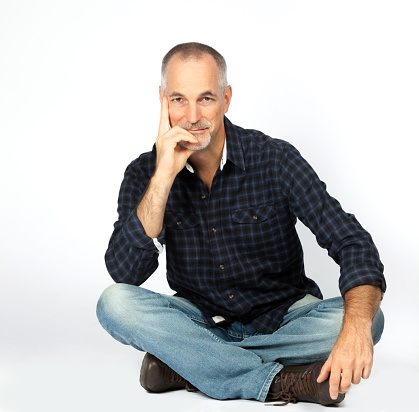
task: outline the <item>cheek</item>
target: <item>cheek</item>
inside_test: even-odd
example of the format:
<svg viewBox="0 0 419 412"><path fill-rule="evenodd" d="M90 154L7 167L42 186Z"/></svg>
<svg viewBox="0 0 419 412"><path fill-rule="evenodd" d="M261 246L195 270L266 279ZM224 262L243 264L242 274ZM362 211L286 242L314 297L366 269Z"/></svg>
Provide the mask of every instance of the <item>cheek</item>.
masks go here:
<svg viewBox="0 0 419 412"><path fill-rule="evenodd" d="M206 119L212 123L217 123L222 116L221 111L218 109L210 109L202 112L202 117Z"/></svg>
<svg viewBox="0 0 419 412"><path fill-rule="evenodd" d="M208 115L207 119L211 122L214 127L219 127L219 126L223 121L223 114L221 110L219 109L213 111L209 114Z"/></svg>
<svg viewBox="0 0 419 412"><path fill-rule="evenodd" d="M177 109L173 109L169 108L169 116L170 122L172 127L176 125L181 121L184 116L182 112L181 111Z"/></svg>

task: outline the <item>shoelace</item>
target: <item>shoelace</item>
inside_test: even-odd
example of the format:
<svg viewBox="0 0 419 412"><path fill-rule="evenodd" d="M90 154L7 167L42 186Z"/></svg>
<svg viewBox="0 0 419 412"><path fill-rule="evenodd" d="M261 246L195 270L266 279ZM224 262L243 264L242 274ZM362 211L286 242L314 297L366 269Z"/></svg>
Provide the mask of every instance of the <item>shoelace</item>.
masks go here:
<svg viewBox="0 0 419 412"><path fill-rule="evenodd" d="M189 392L198 392L198 389L187 381L186 384L185 389Z"/></svg>
<svg viewBox="0 0 419 412"><path fill-rule="evenodd" d="M264 406L284 406L290 403L296 403L298 398L302 395L308 395L306 394L314 395L315 393L310 377L311 371L309 371L300 376L293 373L288 373L281 377L281 391L274 394L270 394L273 399L277 399L285 402L284 403L267 404Z"/></svg>
<svg viewBox="0 0 419 412"><path fill-rule="evenodd" d="M171 370L170 383L181 383L185 382L186 383L185 379L183 378L177 373L173 370Z"/></svg>
<svg viewBox="0 0 419 412"><path fill-rule="evenodd" d="M199 390L187 381L181 376L179 374L172 370L171 373L170 379L170 383L185 383L185 389L189 392L196 392Z"/></svg>

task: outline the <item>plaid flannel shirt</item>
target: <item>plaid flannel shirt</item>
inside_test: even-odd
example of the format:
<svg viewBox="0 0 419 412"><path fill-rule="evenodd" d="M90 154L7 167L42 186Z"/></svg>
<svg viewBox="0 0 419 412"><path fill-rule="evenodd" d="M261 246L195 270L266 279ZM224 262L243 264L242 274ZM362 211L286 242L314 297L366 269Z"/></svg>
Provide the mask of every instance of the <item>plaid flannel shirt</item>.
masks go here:
<svg viewBox="0 0 419 412"><path fill-rule="evenodd" d="M295 227L297 218L310 228L319 243L340 266L339 286L342 295L351 288L364 284L377 285L384 291L386 287L382 263L369 233L363 229L354 216L343 211L338 201L329 195L324 184L311 167L291 144L265 135L259 131L241 129L225 118L227 157L223 168L219 168L214 177L209 194L198 175L186 167L176 177L167 202L162 231L156 241L147 236L135 211L155 170L155 147L132 162L126 170L118 201L118 217L106 254L106 263L109 273L116 282L140 285L157 269L160 244L166 246L167 280L172 289L199 307L211 326L238 320L245 324L249 323L263 333L271 333L277 329L289 306L307 294L322 298L321 291L315 282L306 276L303 261L303 252Z"/></svg>

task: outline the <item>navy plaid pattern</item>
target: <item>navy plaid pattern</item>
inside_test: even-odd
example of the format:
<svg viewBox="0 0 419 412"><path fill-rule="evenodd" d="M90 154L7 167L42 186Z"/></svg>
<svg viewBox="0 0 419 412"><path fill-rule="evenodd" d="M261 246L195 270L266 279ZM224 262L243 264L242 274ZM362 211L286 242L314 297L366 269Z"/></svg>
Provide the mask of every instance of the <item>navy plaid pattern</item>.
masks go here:
<svg viewBox="0 0 419 412"><path fill-rule="evenodd" d="M287 142L271 138L256 130L246 130L235 126L226 117L227 161L222 171L218 168L209 195L200 177L184 168L175 179L167 204L163 229L157 240L166 246L167 278L170 286L178 295L186 298L199 307L210 325L215 325L214 318L218 321L220 316L227 322L238 320L245 324L250 324L263 333L271 333L277 329L289 306L307 294L322 298L319 286L305 275L302 249L295 227L297 217L314 233L318 242L341 267L339 283L341 294L358 285L368 284L380 286L382 290L386 288L382 264L371 237L361 226L353 215L345 213L336 199L329 195L324 184L295 148ZM114 281L137 285L142 284L158 267L158 252L152 239L147 236L136 214L136 209L154 172L155 164L155 147L153 151L143 154L128 166L121 187L118 202L118 217L106 254L107 267Z"/></svg>

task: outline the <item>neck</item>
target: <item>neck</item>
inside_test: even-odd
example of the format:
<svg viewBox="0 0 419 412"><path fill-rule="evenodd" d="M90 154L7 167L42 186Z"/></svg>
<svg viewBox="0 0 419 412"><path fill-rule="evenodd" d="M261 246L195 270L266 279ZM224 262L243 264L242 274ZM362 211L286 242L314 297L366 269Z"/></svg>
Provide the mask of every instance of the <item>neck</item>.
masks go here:
<svg viewBox="0 0 419 412"><path fill-rule="evenodd" d="M225 132L224 128L213 135L212 135L210 144L204 149L199 150L194 153L189 157L188 161L193 167L196 170L207 173L213 170L215 173L221 161L222 157L225 140Z"/></svg>
<svg viewBox="0 0 419 412"><path fill-rule="evenodd" d="M194 169L195 173L197 173L203 181L206 188L209 193L213 178L221 162L223 152L223 148L225 143L225 133L224 136L216 141L212 141L210 145L205 149L198 151L191 156L188 161Z"/></svg>

